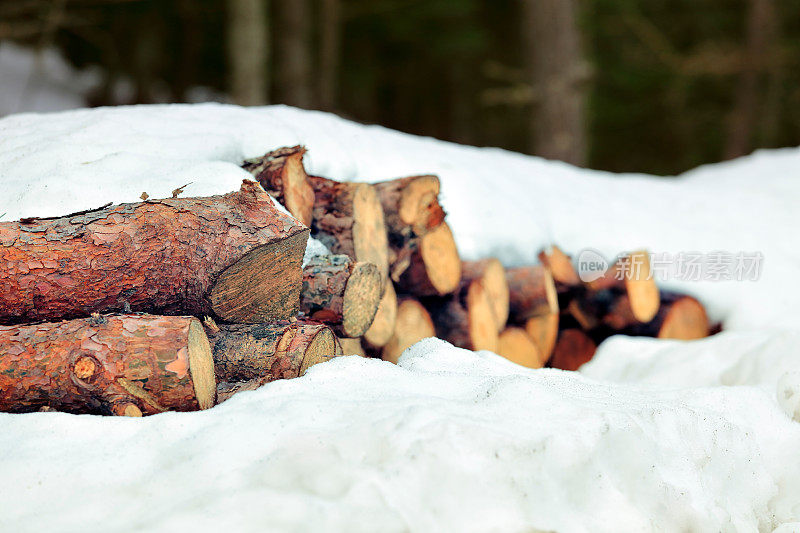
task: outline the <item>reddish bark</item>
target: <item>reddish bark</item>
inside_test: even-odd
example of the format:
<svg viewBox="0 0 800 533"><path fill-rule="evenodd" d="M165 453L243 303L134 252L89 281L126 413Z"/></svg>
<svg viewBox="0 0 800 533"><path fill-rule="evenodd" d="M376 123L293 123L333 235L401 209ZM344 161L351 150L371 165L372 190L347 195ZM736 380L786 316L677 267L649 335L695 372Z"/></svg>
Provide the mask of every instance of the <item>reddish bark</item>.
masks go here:
<svg viewBox="0 0 800 533"><path fill-rule="evenodd" d="M510 321L516 323L523 323L530 318L537 316L546 315L558 312L558 300L554 281L548 269L540 265L512 268L505 270L509 289L509 313Z"/></svg>
<svg viewBox="0 0 800 533"><path fill-rule="evenodd" d="M77 215L51 219L28 219L0 224L0 323L9 323L86 316L93 312L120 311L139 311L166 314L215 314L225 320L248 322L287 318L296 314L303 256L308 230L275 208L270 197L254 182L245 180L240 191L214 197L158 200L113 206Z"/></svg>
<svg viewBox="0 0 800 533"><path fill-rule="evenodd" d="M292 147L283 147L268 153L261 157L246 161L243 168L252 174L267 192L276 198L297 219L305 225L311 227L312 211L314 203L314 192L309 183L303 163L303 157L306 151L305 147L299 145Z"/></svg>
<svg viewBox="0 0 800 533"><path fill-rule="evenodd" d="M208 340L198 320L192 317L172 317L145 315L99 315L95 317L52 323L0 327L0 411L21 412L36 411L43 407L74 413L149 415L169 410L186 411L210 408L214 403L215 383L211 353Z"/></svg>

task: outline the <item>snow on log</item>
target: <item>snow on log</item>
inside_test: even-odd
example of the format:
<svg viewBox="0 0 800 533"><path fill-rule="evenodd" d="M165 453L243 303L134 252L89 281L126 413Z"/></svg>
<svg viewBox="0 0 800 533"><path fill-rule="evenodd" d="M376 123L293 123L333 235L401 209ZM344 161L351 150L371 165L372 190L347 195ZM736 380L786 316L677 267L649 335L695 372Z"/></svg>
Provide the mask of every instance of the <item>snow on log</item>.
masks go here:
<svg viewBox="0 0 800 533"><path fill-rule="evenodd" d="M363 340L370 348L377 349L382 347L388 342L394 332L397 315L398 305L396 293L393 285L390 281L386 285L384 294L380 301L378 308L371 325L363 335Z"/></svg>
<svg viewBox="0 0 800 533"><path fill-rule="evenodd" d="M423 175L395 179L374 184L383 208L387 227L390 249L390 270L392 279L396 281L409 266L411 255L418 245L418 239L440 225L444 220L445 214L438 201L440 186L438 177L431 175Z"/></svg>
<svg viewBox="0 0 800 533"><path fill-rule="evenodd" d="M294 321L276 323L219 325L216 332L210 332L209 337L217 378L222 382L231 383L255 380L263 384L273 380L294 378L303 375L308 368L341 354L341 348L336 337L331 329L323 324Z"/></svg>
<svg viewBox="0 0 800 533"><path fill-rule="evenodd" d="M530 368L541 368L544 362L537 345L524 329L516 327L508 327L499 334L497 349L496 353L517 364Z"/></svg>
<svg viewBox="0 0 800 533"><path fill-rule="evenodd" d="M541 265L507 268L506 275L509 292L509 318L514 323L521 324L533 317L558 313L558 298L554 281L549 269Z"/></svg>
<svg viewBox="0 0 800 533"><path fill-rule="evenodd" d="M299 297L301 265L309 230L275 207L271 198L254 182L245 179L240 190L220 196L197 198L174 198L117 205L55 219L25 219L0 225L0 324L87 316L94 312L119 311L138 311L163 314L213 314L226 321L257 322L287 318L296 314Z"/></svg>
<svg viewBox="0 0 800 533"><path fill-rule="evenodd" d="M137 416L154 414L166 411L189 411L208 408L214 405L215 395L214 366L209 341L197 318L180 316L126 315L95 316L88 318L51 323L0 327L0 411L15 412L30 412L46 407L64 412Z"/></svg>
<svg viewBox="0 0 800 533"><path fill-rule="evenodd" d="M382 350L382 359L393 363L397 362L403 351L424 338L436 336L436 332L430 315L423 305L418 301L412 298L402 298L398 306L395 329L391 337Z"/></svg>
<svg viewBox="0 0 800 533"><path fill-rule="evenodd" d="M313 235L324 244L335 254L344 254L359 262L369 262L377 266L384 284L388 278L389 264L389 254L387 234L383 211L375 188L371 184L339 182L320 177L312 176L308 178L315 194L312 222Z"/></svg>
<svg viewBox="0 0 800 533"><path fill-rule="evenodd" d="M480 278L463 280L458 289L451 295L425 301L435 325L437 336L459 347L472 350L483 350L496 351L499 329L497 325L496 312L488 291L482 282Z"/></svg>
<svg viewBox="0 0 800 533"><path fill-rule="evenodd" d="M558 335L560 318L559 313L552 313L529 318L524 325L524 329L536 344L540 352L543 363L546 363L550 358L554 349Z"/></svg>
<svg viewBox="0 0 800 533"><path fill-rule="evenodd" d="M268 153L260 157L248 160L243 164L243 168L252 174L267 192L273 196L298 220L306 226L311 227L314 199L314 192L309 183L303 163L303 157L306 151L305 147L299 145L292 147L283 147Z"/></svg>
<svg viewBox="0 0 800 533"><path fill-rule="evenodd" d="M402 292L419 296L440 296L452 293L458 287L462 272L462 265L452 233L447 223L443 223L420 238L417 247L410 256L408 267L397 280L398 289Z"/></svg>
<svg viewBox="0 0 800 533"><path fill-rule="evenodd" d="M380 273L374 263L356 262L346 255L327 255L313 258L303 269L302 289L300 295L300 311L311 320L320 321L332 326L337 334L347 337L361 337L372 324L381 301L382 282Z"/></svg>
<svg viewBox="0 0 800 533"><path fill-rule="evenodd" d="M593 340L584 332L579 329L569 328L561 331L558 338L550 363L550 367L566 370L577 370L584 364L591 360L595 352L597 347Z"/></svg>

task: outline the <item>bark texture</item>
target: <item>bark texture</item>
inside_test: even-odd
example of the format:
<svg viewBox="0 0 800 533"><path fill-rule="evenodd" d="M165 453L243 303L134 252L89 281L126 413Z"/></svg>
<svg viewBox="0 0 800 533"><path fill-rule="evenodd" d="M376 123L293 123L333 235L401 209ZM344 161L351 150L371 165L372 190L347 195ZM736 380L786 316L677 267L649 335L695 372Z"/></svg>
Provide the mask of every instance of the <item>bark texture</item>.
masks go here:
<svg viewBox="0 0 800 533"><path fill-rule="evenodd" d="M314 201L314 192L309 183L303 163L303 157L306 151L304 147L299 145L292 147L283 147L268 153L261 157L246 161L243 168L252 174L265 190L279 201L297 219L306 226L311 226Z"/></svg>
<svg viewBox="0 0 800 533"><path fill-rule="evenodd" d="M198 320L192 317L139 315L99 315L92 318L17 326L0 326L0 411L17 412L32 412L44 407L74 413L148 415L170 410L187 411L210 408L214 404L215 378L209 342Z"/></svg>
<svg viewBox="0 0 800 533"><path fill-rule="evenodd" d="M0 223L0 324L85 316L95 312L120 311L139 311L163 314L213 314L228 321L251 322L289 318L297 313L302 261L309 230L275 208L270 197L254 182L245 180L240 191L214 197L158 200L132 204L122 204L80 214L52 219L26 219L16 222Z"/></svg>
<svg viewBox="0 0 800 533"><path fill-rule="evenodd" d="M322 324L295 321L279 323L221 325L218 332L209 335L214 361L216 373L220 381L231 383L255 380L262 384L273 380L299 377L311 366L341 354L341 348L336 337L330 328Z"/></svg>
<svg viewBox="0 0 800 533"><path fill-rule="evenodd" d="M308 318L331 325L337 334L347 337L361 337L373 323L381 299L382 283L378 269L373 263L355 262L346 255L332 255L313 258L304 269L299 310Z"/></svg>

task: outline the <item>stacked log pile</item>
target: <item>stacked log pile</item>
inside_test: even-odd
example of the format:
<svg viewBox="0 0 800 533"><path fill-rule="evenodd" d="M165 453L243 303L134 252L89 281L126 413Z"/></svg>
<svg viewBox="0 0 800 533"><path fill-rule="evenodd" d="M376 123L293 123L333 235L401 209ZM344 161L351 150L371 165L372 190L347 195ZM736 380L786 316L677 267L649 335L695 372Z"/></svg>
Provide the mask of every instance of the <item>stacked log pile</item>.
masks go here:
<svg viewBox="0 0 800 533"><path fill-rule="evenodd" d="M522 366L575 370L591 358L598 343L614 333L683 339L700 338L710 332L704 307L691 296L660 292L651 278L623 272L621 260L591 284L581 282L568 256L554 246L540 252L538 264L506 268L496 257L462 262L439 200L440 180L433 174L405 177L373 184L340 182L306 173L303 146L280 148L242 165L257 181L244 180L240 191L206 198L173 198L114 205L56 218L32 218L0 223L0 411L23 412L43 410L135 416L206 409L241 391L253 390L273 380L298 377L315 364L343 354L379 357L395 364L405 349L425 337L438 336L464 349L493 351ZM327 246L331 253L302 262L309 234ZM647 253L639 250L627 258L647 262ZM290 216L275 207L273 197L285 207Z"/></svg>

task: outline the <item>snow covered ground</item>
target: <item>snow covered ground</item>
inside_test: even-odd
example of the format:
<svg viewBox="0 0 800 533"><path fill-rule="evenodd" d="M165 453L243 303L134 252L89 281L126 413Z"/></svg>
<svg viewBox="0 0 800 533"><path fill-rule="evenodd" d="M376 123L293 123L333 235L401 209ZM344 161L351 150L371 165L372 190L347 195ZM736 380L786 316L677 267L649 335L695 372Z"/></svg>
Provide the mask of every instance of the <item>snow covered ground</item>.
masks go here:
<svg viewBox="0 0 800 533"><path fill-rule="evenodd" d="M581 373L522 369L488 352L471 353L430 338L407 351L398 365L348 356L316 367L301 379L274 383L202 413L160 415L138 420L58 414L0 415L0 531L263 530L318 531L800 531L800 295L796 282L800 277L800 149L760 152L741 160L700 168L673 179L603 173L497 150L466 147L348 122L331 115L282 107L248 109L210 104L117 108L9 116L0 125L0 220L61 214L113 202L137 201L142 191L159 198L187 182L186 195L219 194L236 188L246 175L237 164L281 145L306 144L309 171L338 179L372 181L417 173L437 173L442 181L443 203L463 257L496 255L509 265L533 262L539 248L554 241L571 254L591 246L607 256L644 246L654 252L760 252L764 258L759 281L668 281L664 284L699 296L727 331L694 343L618 337L608 340Z"/></svg>

